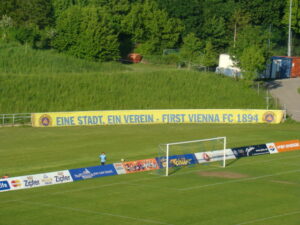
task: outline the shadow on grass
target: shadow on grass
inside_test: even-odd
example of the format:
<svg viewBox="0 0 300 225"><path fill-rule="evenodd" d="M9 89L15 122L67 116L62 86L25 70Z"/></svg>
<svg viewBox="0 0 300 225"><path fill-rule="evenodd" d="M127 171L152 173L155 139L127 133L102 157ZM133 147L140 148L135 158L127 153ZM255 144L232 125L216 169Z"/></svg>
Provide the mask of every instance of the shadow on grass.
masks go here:
<svg viewBox="0 0 300 225"><path fill-rule="evenodd" d="M226 166L227 166L231 165L235 163L240 159L238 158L236 159L235 159L227 163L226 162Z"/></svg>

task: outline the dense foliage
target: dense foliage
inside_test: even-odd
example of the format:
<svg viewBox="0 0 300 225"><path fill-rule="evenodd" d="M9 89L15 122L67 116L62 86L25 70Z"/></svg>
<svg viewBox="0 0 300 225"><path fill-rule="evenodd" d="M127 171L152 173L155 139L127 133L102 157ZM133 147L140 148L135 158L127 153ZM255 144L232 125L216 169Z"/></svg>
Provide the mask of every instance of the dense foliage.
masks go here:
<svg viewBox="0 0 300 225"><path fill-rule="evenodd" d="M195 56L188 56L186 46L192 44L186 42L190 37L191 32L202 44L195 54L199 56L197 62L203 66L215 66L218 53L230 52L242 68L245 63L240 62L245 49L259 48L264 59L258 61L266 62L270 55L275 53L284 55L286 42L289 7L289 0L189 0L185 1L179 0L25 0L0 0L0 34L1 40L5 42L16 41L35 48L46 49L52 48L80 58L97 61L110 61L126 57L129 52L136 52L145 55L161 55L165 49L184 49L181 55L186 55L184 61L188 61ZM294 54L298 52L300 28L299 15L300 15L299 0L294 0L292 26L293 32ZM242 57L244 61L250 57ZM259 71L257 67L252 69Z"/></svg>

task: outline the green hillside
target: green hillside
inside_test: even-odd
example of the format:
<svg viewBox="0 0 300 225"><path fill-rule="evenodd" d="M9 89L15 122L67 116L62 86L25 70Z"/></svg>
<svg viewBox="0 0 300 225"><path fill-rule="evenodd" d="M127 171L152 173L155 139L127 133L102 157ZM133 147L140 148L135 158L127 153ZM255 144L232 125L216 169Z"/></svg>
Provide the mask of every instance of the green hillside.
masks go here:
<svg viewBox="0 0 300 225"><path fill-rule="evenodd" d="M242 81L236 81L230 78L212 73L206 73L184 69L178 69L174 66L156 66L147 64L131 65L124 65L116 62L112 63L102 63L90 62L66 56L50 51L33 50L22 46L13 45L8 47L1 47L0 58L0 95L5 97L0 98L0 113L21 113L57 111L102 110L125 109L151 109L196 108L265 108L265 94L249 87Z"/></svg>

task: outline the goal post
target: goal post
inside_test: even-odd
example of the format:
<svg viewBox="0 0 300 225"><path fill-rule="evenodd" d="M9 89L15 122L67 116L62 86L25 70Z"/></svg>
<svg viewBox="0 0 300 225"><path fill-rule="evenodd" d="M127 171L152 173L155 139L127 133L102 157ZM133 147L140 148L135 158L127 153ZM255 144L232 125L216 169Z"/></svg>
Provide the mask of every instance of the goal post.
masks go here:
<svg viewBox="0 0 300 225"><path fill-rule="evenodd" d="M201 139L188 141L176 142L164 144L159 145L159 155L158 160L163 171L162 175L169 176L171 171L174 170L174 167L189 166L193 164L202 163L208 163L212 162L221 161L222 163L222 167L226 167L226 146L227 142L226 137L214 137L216 138Z"/></svg>

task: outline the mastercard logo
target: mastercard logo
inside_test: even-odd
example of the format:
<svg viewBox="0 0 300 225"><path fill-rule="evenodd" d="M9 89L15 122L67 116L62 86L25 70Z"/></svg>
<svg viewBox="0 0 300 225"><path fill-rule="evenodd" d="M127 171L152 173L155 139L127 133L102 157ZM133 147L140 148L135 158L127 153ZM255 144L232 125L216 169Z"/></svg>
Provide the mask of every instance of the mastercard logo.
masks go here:
<svg viewBox="0 0 300 225"><path fill-rule="evenodd" d="M22 184L20 180L12 180L11 183L12 186L17 188L22 186Z"/></svg>

